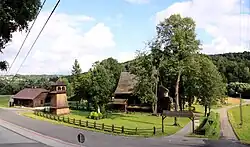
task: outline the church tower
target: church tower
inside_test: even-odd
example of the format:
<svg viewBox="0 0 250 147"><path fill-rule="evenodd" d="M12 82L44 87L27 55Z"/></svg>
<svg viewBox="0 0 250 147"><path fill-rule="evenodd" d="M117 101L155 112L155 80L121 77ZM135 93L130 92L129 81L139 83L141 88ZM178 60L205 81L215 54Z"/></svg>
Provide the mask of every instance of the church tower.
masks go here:
<svg viewBox="0 0 250 147"><path fill-rule="evenodd" d="M52 84L52 87L50 92L51 102L51 109L52 113L57 115L66 114L70 113L69 106L68 106L66 90L66 85L63 81L57 80L56 83Z"/></svg>

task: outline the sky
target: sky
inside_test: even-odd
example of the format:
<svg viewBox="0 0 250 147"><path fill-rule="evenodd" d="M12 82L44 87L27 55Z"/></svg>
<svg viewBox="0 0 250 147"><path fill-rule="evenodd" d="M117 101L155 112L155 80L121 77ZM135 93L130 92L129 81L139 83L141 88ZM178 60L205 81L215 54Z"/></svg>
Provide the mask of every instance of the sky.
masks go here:
<svg viewBox="0 0 250 147"><path fill-rule="evenodd" d="M196 23L196 27L197 39L201 40L202 46L201 52L207 54L215 54L233 52L249 51L250 25L249 8L250 0L61 0L60 4L51 18L18 74L70 74L74 60L78 60L83 71L88 71L95 61L100 61L111 56L121 62L132 60L136 55L136 51L145 48L146 42L149 41L156 35L155 28L158 23L173 14L179 14L185 17L192 17ZM47 0L21 52L13 66L10 70L8 74L15 74L43 25L57 1L58 0ZM25 32L14 32L13 38L4 51L0 58L11 63L18 51L25 37ZM5 72L0 73L5 75Z"/></svg>

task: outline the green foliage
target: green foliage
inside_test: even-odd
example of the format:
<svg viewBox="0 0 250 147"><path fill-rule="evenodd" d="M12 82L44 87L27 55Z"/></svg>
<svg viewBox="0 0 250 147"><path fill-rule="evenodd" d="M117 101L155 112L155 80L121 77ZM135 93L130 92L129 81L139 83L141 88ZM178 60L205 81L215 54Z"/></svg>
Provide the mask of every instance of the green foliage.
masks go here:
<svg viewBox="0 0 250 147"><path fill-rule="evenodd" d="M64 82L66 85L67 96L70 97L71 97L72 93L72 87L70 82L69 84L69 81L65 78L64 79L63 77L59 79Z"/></svg>
<svg viewBox="0 0 250 147"><path fill-rule="evenodd" d="M105 59L99 63L107 70L107 71L110 77L112 89L112 92L114 92L116 88L117 84L119 80L120 75L122 70L122 65L120 63L119 64L117 60L110 57L111 58Z"/></svg>
<svg viewBox="0 0 250 147"><path fill-rule="evenodd" d="M91 75L90 78L91 80L89 90L90 97L93 104L97 112L98 107L100 107L102 112L104 112L106 106L111 99L110 95L113 93L112 81L112 77L110 76L108 71L106 70L104 66L97 62L98 63L95 63L90 71Z"/></svg>
<svg viewBox="0 0 250 147"><path fill-rule="evenodd" d="M90 112L89 116L88 117L88 118L98 120L103 118L103 114L102 113L92 112L94 111Z"/></svg>
<svg viewBox="0 0 250 147"><path fill-rule="evenodd" d="M202 123L201 121L200 125L196 130L196 134L203 135L204 135L209 138L212 139L219 139L220 135L220 121L219 114L214 112L211 112L209 116L206 118L202 119Z"/></svg>
<svg viewBox="0 0 250 147"><path fill-rule="evenodd" d="M75 99L79 100L80 102L81 98L81 97L79 93L80 85L81 87L80 80L80 76L82 71L79 63L77 59L75 59L72 69L71 74L72 72L72 84L73 92L75 95L74 94Z"/></svg>
<svg viewBox="0 0 250 147"><path fill-rule="evenodd" d="M148 103L153 105L157 103L157 101L155 91L156 86L154 86L158 83L156 83L156 79L154 71L154 68L152 64L152 59L150 55L149 55L145 52L138 52L137 58L136 62L133 63L132 70L133 68L132 73L136 75L137 75L136 80L137 81L135 87L135 95L137 95L142 103Z"/></svg>
<svg viewBox="0 0 250 147"><path fill-rule="evenodd" d="M241 93L241 96L244 98L249 98L250 96L250 84L248 83L232 82L228 84L227 85L227 91L229 96L235 97L239 97L239 93Z"/></svg>
<svg viewBox="0 0 250 147"><path fill-rule="evenodd" d="M1 0L0 3L0 49L0 53L4 49L7 43L11 41L12 37L12 34L17 31L27 30L28 28L28 23L33 20L34 20L39 10L41 3L40 5L40 0L17 0L19 1L11 0L13 1L7 0ZM0 70L6 70L7 68L7 62L5 61L1 61L0 64Z"/></svg>
<svg viewBox="0 0 250 147"><path fill-rule="evenodd" d="M183 77L184 83L184 93L188 96L194 96L198 97L201 101L199 102L204 106L212 106L212 105L217 103L221 98L223 98L226 92L226 88L222 78L216 67L210 59L205 56L201 55L197 55L188 59L189 63L188 61L189 66L186 66L186 69Z"/></svg>
<svg viewBox="0 0 250 147"><path fill-rule="evenodd" d="M13 81L11 76L7 76L1 77L0 82L0 94L4 94L11 95L15 94L21 90L25 88L29 88L34 87L40 88L49 89L51 85L50 77L56 77L54 76L43 75L37 76L26 76L18 75L13 79Z"/></svg>
<svg viewBox="0 0 250 147"><path fill-rule="evenodd" d="M230 83L231 82L238 82L249 83L250 81L250 74L249 70L250 66L250 52L244 52L242 53L230 53L214 55L211 55L211 57L213 60L213 61L220 71L224 78L224 82Z"/></svg>
<svg viewBox="0 0 250 147"><path fill-rule="evenodd" d="M175 85L174 91L175 103L175 109L178 110L180 101L179 96L180 92L180 88L181 82L180 84L182 74L186 65L186 58L187 58L197 53L199 50L200 41L196 39L195 27L196 27L195 23L192 18L186 17L182 18L179 14L174 14L156 26L157 34L156 41L151 45L154 62L153 63L156 67L160 67L160 73L164 73L164 70L171 71L171 80L173 80L176 82L172 82L172 85ZM165 77L167 76L163 74L163 77L159 78L164 82L161 83L168 83L162 80L170 79ZM162 61L164 61L163 66L161 66Z"/></svg>

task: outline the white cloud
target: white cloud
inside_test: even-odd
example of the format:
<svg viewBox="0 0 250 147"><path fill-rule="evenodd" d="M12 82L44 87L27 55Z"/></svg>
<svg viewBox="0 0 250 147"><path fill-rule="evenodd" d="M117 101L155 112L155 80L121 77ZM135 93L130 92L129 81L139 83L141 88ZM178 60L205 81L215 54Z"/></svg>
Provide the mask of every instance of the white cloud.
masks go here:
<svg viewBox="0 0 250 147"><path fill-rule="evenodd" d="M115 50L116 44L114 40L114 36L109 27L104 24L100 22L95 22L95 19L87 16L79 15L71 15L60 13L55 13L51 18L34 47L24 64L19 73L22 74L53 74L57 73L69 74L73 63L74 59L78 59L83 70L83 71L87 71L92 65L95 61L104 59L110 56L117 57L117 50ZM48 16L48 12L42 12L39 16L36 23L33 28L24 46L13 67L10 71L10 73L15 73L23 60L30 47ZM0 59L6 59L10 63L12 62L26 34L18 32L13 34L13 40L5 50L3 55L1 55ZM83 29L87 23L96 23L91 29L86 32L83 31Z"/></svg>
<svg viewBox="0 0 250 147"><path fill-rule="evenodd" d="M204 29L213 39L210 44L204 44L203 46L204 50L201 52L208 53L217 53L234 52L238 52L246 50L246 43L249 42L250 35L249 30L250 32L250 16L247 14L240 14L240 0L187 0L189 1L177 2L173 4L167 8L161 11L156 14L156 23L163 20L168 17L172 14L178 13L184 16L192 17L196 22L197 28ZM247 11L247 9L242 6L242 10Z"/></svg>
<svg viewBox="0 0 250 147"><path fill-rule="evenodd" d="M127 2L134 4L145 4L150 2L150 0L124 0Z"/></svg>

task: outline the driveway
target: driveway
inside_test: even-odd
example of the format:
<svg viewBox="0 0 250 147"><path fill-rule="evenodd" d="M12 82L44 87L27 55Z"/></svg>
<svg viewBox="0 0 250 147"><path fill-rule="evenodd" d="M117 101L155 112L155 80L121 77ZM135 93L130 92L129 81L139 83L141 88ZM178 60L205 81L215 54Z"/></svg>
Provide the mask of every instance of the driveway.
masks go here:
<svg viewBox="0 0 250 147"><path fill-rule="evenodd" d="M167 137L149 138L139 138L119 136L114 136L106 134L95 132L88 131L75 128L58 125L53 124L48 122L31 119L23 116L18 115L13 111L6 110L0 109L0 119L4 120L17 125L34 131L42 134L48 136L62 140L70 143L77 144L77 140L76 138L77 134L81 132L85 135L86 140L84 144L85 147L138 147L142 146L147 147L201 147L229 147L233 146L242 147L246 147L246 145L242 145L236 142L229 140L211 141L207 141L200 138L189 138L181 136L176 135L172 135Z"/></svg>

